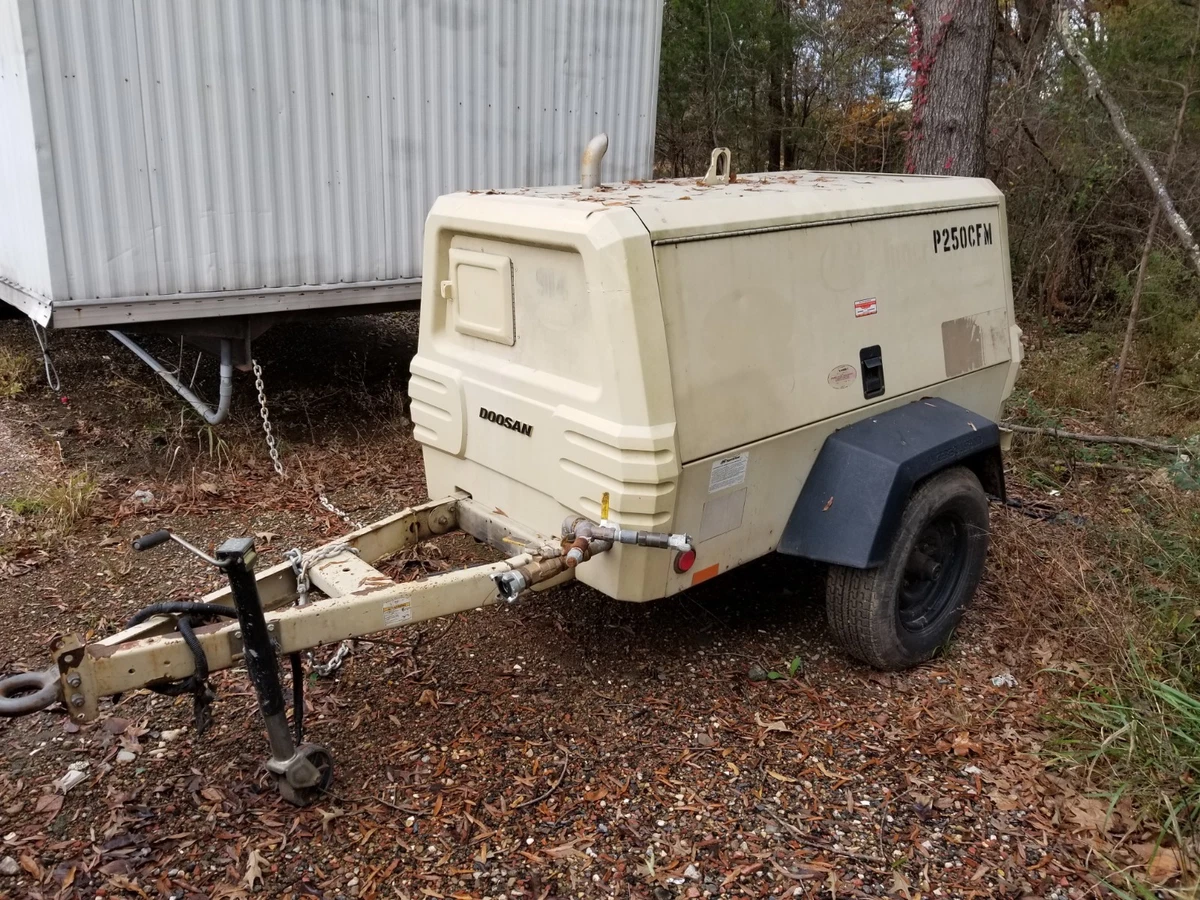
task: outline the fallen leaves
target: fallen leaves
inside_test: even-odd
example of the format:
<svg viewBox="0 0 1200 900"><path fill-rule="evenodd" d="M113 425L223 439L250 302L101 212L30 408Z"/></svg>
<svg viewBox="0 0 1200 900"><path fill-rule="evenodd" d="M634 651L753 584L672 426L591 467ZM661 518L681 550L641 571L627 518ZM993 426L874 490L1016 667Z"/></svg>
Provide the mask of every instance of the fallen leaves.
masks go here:
<svg viewBox="0 0 1200 900"><path fill-rule="evenodd" d="M1163 847L1154 843L1143 843L1132 846L1132 850L1143 860L1147 880L1156 886L1165 884L1180 875L1184 869L1183 855L1178 848Z"/></svg>
<svg viewBox="0 0 1200 900"><path fill-rule="evenodd" d="M64 798L62 794L52 793L40 795L35 807L35 813L43 815L47 824L52 821L57 817L63 806Z"/></svg>
<svg viewBox="0 0 1200 900"><path fill-rule="evenodd" d="M19 858L18 862L21 869L28 873L36 882L40 882L44 874L40 864L31 856L27 854L22 854Z"/></svg>
<svg viewBox="0 0 1200 900"><path fill-rule="evenodd" d="M255 849L251 849L248 855L244 875L241 883L251 890L256 890L263 882L262 868L268 861Z"/></svg>
<svg viewBox="0 0 1200 900"><path fill-rule="evenodd" d="M53 729L52 744L33 758L24 784L0 781L19 842L11 844L14 896L30 896L33 864L48 898L65 882L82 896L206 896L231 900L258 896L546 896L581 878L576 894L653 896L657 887L682 897L710 882L714 896L784 895L777 875L824 896L1052 896L1059 885L1084 883L1089 851L1125 841L1120 862L1163 882L1178 880L1187 853L1153 847L1145 831L1120 831L1063 784L1050 782L1036 746L1049 699L1036 668L1070 653L1059 636L1036 633L1020 652L992 637L988 615L969 620L974 636L934 663L911 672L879 675L849 665L818 636L820 615L789 596L781 624L773 576L758 581L750 568L719 592L733 597L689 594L684 604L625 608L581 593L566 612L559 603L465 614L431 653L440 625L398 636L390 649L366 650L334 680L308 682L309 730L337 754L336 805L296 810L280 802L262 768L262 743L252 690L239 672L218 676L220 726L201 742L185 737L186 704L131 694L105 722ZM246 469L199 476L178 492L153 483L156 505L131 513L183 528L172 503L205 515L186 524L210 548L232 527L256 535L266 564L279 562L279 548L332 538L307 497L283 496L278 481ZM171 567L167 592L158 577L128 579L112 610L78 605L70 566L56 558L49 573L64 586L63 606L105 635L123 614L155 599L187 599L198 586ZM362 473L365 494L407 477L413 498L423 489L416 459L391 435L386 453L365 434L336 471ZM452 544L423 542L391 561L404 581L480 561ZM95 782L64 796L48 792L49 781L82 755L91 755ZM113 523L95 533L112 559L136 523ZM774 660L781 674L799 676L768 685L773 675L741 677L753 660ZM36 746L24 723L10 724L12 759ZM999 692L991 677L1011 669L1020 687ZM981 602L997 603L994 586L984 585ZM122 748L137 758L116 766ZM404 466L390 464L393 442Z"/></svg>
<svg viewBox="0 0 1200 900"><path fill-rule="evenodd" d="M790 733L790 730L783 720L765 720L760 716L758 712L755 712L754 719L756 724L761 728L769 732L781 732Z"/></svg>
<svg viewBox="0 0 1200 900"><path fill-rule="evenodd" d="M552 858L561 859L577 856L585 856L585 848L595 841L594 836L581 836L569 841L552 847L542 848L540 852Z"/></svg>
<svg viewBox="0 0 1200 900"><path fill-rule="evenodd" d="M1119 818L1113 811L1110 803L1099 798L1075 797L1068 800L1065 805L1066 818L1074 824L1076 832L1083 831L1104 834L1110 830L1110 826L1115 826Z"/></svg>
<svg viewBox="0 0 1200 900"><path fill-rule="evenodd" d="M983 753L983 747L977 742L972 740L968 732L959 732L955 737L952 746L953 752L955 756L964 757L971 754L980 755Z"/></svg>

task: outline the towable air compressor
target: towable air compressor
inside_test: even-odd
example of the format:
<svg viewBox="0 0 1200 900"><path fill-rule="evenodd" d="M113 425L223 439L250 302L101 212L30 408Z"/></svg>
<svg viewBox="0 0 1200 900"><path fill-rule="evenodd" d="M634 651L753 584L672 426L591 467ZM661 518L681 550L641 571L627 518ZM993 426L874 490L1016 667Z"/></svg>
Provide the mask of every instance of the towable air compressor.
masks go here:
<svg viewBox="0 0 1200 900"><path fill-rule="evenodd" d="M74 636L57 641L52 668L0 681L0 715L22 715L61 701L79 722L98 716L100 698L143 687L196 694L199 725L207 715L207 673L244 664L256 689L272 749L269 765L286 800L303 805L317 799L333 777L330 753L288 727L278 657L362 636L546 589L573 577L618 600L640 602L669 596L773 551L828 564L827 614L832 632L850 655L880 669L900 669L928 659L949 639L979 581L988 543L988 494L1004 496L997 414L1015 379L1022 352L1013 313L1003 195L986 179L806 172L730 176L728 151L718 150L706 178L602 185L595 170L604 142L596 141L585 156L589 186L450 194L435 202L426 224L418 352L411 365L411 413L431 500L257 575L251 538L227 540L212 557L176 538L225 573L230 585L196 603L151 606L121 633L87 645ZM370 564L451 530L465 532L507 554L505 560L397 584ZM149 546L174 537L162 531L139 541Z"/></svg>

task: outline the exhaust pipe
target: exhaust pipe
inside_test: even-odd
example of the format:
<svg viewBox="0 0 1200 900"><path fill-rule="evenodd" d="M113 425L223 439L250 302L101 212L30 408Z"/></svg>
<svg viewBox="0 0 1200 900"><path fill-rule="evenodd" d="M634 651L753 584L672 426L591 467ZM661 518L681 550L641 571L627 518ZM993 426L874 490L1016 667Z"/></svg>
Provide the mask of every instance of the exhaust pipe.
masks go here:
<svg viewBox="0 0 1200 900"><path fill-rule="evenodd" d="M581 157L581 187L587 189L601 187L600 173L602 160L608 148L608 137L606 133L602 133L593 137L586 146Z"/></svg>

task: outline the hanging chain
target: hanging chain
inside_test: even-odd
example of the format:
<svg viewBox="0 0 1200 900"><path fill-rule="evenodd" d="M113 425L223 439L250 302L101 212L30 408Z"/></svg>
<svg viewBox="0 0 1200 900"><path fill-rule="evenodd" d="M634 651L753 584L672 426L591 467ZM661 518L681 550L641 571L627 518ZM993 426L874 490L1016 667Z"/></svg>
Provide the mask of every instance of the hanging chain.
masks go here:
<svg viewBox="0 0 1200 900"><path fill-rule="evenodd" d="M305 556L298 547L285 552L285 557L289 560L296 575L299 606L306 606L311 585L307 570L315 563L343 552L359 553L357 549L343 543L336 543L316 550ZM271 424L261 364L251 359L260 408L260 414L266 442L273 467L280 479L286 477ZM326 677L339 669L353 648L353 641L343 641L329 660L322 664L316 663L312 653L308 652L308 661L314 672L320 677ZM336 515L349 525L356 528L364 527L346 512L335 505L322 490L318 489L315 494L321 506Z"/></svg>
<svg viewBox="0 0 1200 900"><path fill-rule="evenodd" d="M274 469L279 477L285 477L285 471L278 452L277 446L269 416L269 412L262 375L262 368L257 360L251 360L255 379L255 385L257 390L260 407L260 413L267 446Z"/></svg>
<svg viewBox="0 0 1200 900"><path fill-rule="evenodd" d="M316 663L312 652L308 652L308 660L312 670L318 677L327 677L338 670L342 665L345 659L354 650L354 640L343 640L330 658L323 664Z"/></svg>
<svg viewBox="0 0 1200 900"><path fill-rule="evenodd" d="M274 470L281 478L285 476L285 470L281 461L269 416L268 404L262 374L262 366L255 360L251 360L260 407L260 413L265 437ZM363 528L363 524L354 519L345 511L335 505L319 487L316 496L321 506L355 528Z"/></svg>
<svg viewBox="0 0 1200 900"><path fill-rule="evenodd" d="M346 552L358 555L360 550L343 542L338 542L314 550L305 555L299 548L292 548L284 553L285 558L289 561L296 576L297 590L297 606L302 607L307 605L311 583L308 572L312 565ZM313 672L319 677L327 677L340 668L346 657L354 650L354 641L344 639L332 656L324 663L316 663L314 655L310 650L307 655L308 662Z"/></svg>
<svg viewBox="0 0 1200 900"><path fill-rule="evenodd" d="M326 509L339 517L347 524L357 529L365 528L364 524L354 519L346 512L338 507L322 492L318 490L317 497L320 504Z"/></svg>

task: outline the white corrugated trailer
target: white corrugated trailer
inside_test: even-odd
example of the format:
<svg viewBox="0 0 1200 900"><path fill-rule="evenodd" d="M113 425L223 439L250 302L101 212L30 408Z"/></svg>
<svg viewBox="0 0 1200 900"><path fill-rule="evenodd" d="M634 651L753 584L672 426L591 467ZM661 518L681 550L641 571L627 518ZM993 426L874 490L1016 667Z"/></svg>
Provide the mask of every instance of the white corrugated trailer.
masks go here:
<svg viewBox="0 0 1200 900"><path fill-rule="evenodd" d="M92 327L151 330L232 341L234 361L245 363L249 340L280 316L377 311L419 298L422 227L432 200L448 191L565 183L575 179L583 146L598 131L610 135L604 175L617 180L651 174L662 0L171 0L0 0L0 300L50 328Z"/></svg>

